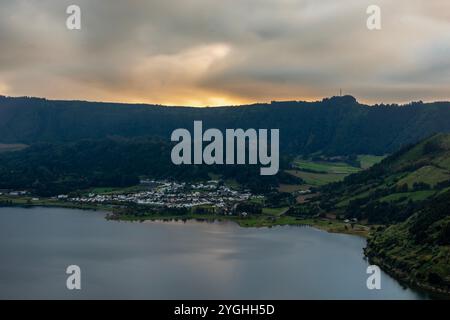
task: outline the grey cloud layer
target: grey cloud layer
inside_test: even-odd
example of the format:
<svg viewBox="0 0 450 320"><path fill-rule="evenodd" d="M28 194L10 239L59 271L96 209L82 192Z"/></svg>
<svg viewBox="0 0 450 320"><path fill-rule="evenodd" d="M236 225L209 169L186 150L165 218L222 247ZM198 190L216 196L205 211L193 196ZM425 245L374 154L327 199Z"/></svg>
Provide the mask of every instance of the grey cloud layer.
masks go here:
<svg viewBox="0 0 450 320"><path fill-rule="evenodd" d="M149 102L175 104L210 105L280 99L312 99L337 93L340 88L366 102L450 99L450 2L435 0L380 0L376 3L382 7L382 31L370 32L366 27L366 7L374 2L370 0L238 0L223 1L213 0L133 0L129 1L107 0L40 0L1 0L0 5L0 94L44 96L54 98ZM65 8L71 4L79 4L82 10L82 31L68 31L65 27Z"/></svg>

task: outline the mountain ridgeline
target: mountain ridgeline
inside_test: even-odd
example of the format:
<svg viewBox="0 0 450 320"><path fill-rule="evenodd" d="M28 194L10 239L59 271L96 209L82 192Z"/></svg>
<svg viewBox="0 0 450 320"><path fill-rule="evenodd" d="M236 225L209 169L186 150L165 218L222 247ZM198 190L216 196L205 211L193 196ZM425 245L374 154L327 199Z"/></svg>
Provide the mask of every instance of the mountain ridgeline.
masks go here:
<svg viewBox="0 0 450 320"><path fill-rule="evenodd" d="M145 136L156 136L168 141L173 130L179 128L192 129L194 120L202 120L205 128L231 129L238 128L253 128L280 129L280 144L281 152L295 155L319 152L331 155L366 154L385 154L394 152L404 146L437 132L450 132L450 102L424 103L418 102L403 106L391 105L383 105L369 106L360 104L351 96L329 98L316 102L301 102L293 101L230 107L201 108L169 107L154 105L134 105L73 101L56 101L34 98L18 98L0 97L0 143L70 142L85 139L101 139L111 136L119 136L129 138Z"/></svg>

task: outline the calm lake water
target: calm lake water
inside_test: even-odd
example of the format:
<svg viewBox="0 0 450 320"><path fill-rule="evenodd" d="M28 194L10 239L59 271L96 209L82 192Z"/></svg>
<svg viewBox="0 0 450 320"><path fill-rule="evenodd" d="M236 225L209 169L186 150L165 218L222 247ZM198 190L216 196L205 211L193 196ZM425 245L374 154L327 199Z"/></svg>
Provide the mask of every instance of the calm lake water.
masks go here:
<svg viewBox="0 0 450 320"><path fill-rule="evenodd" d="M104 220L105 213L54 208L0 208L0 298L39 299L55 298L68 299L90 298L159 299L419 299L425 297L402 286L386 274L382 274L381 282L382 290L372 292L366 288L366 269L368 264L363 257L364 239L355 236L332 234L305 227L281 227L257 229L241 228L232 223L201 223L197 222L147 223L116 222ZM66 268L70 265L79 265L82 273L82 291L70 291L66 289Z"/></svg>

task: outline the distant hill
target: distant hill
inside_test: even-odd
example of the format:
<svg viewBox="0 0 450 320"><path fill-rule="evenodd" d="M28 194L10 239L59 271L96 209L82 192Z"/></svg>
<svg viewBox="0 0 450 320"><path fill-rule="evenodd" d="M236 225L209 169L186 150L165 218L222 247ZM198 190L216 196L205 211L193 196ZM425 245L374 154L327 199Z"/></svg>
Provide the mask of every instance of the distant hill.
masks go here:
<svg viewBox="0 0 450 320"><path fill-rule="evenodd" d="M450 132L450 102L423 103L419 102L403 106L391 105L383 105L369 106L360 104L351 96L331 98L316 102L301 102L293 101L230 107L203 108L166 107L154 105L140 105L69 101L53 101L35 98L16 98L0 97L0 143L68 142L83 139L100 139L110 136L134 137L145 136L158 136L168 140L172 131L177 128L191 128L194 120L202 120L205 127L223 128L280 128L281 152L293 154L307 154L322 152L329 155L374 154L381 155L394 152L404 146L437 132Z"/></svg>

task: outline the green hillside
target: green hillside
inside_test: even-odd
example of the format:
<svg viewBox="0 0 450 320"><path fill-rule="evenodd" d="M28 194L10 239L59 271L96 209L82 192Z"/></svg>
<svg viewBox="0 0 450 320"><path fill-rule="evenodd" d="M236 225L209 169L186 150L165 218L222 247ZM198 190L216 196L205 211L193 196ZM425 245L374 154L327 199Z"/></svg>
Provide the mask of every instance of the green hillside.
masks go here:
<svg viewBox="0 0 450 320"><path fill-rule="evenodd" d="M326 185L320 189L320 195L302 207L297 208L298 212L316 215L334 213L340 218L353 219L378 225L369 237L366 253L372 262L379 265L405 282L446 296L450 296L450 134L437 134L417 144L403 149L367 170L348 176L341 182Z"/></svg>
<svg viewBox="0 0 450 320"><path fill-rule="evenodd" d="M450 190L443 194L426 202L420 209L404 222L381 229L369 236L366 254L372 262L381 266L388 272L413 285L448 296L450 291Z"/></svg>
<svg viewBox="0 0 450 320"><path fill-rule="evenodd" d="M321 188L321 192L316 201L324 211L331 212L350 218L357 218L361 220L366 220L370 223L389 223L403 221L410 216L413 208L420 202L440 194L450 187L450 134L439 134L426 139L416 145L407 147L367 170L346 177L343 181L327 185Z"/></svg>

